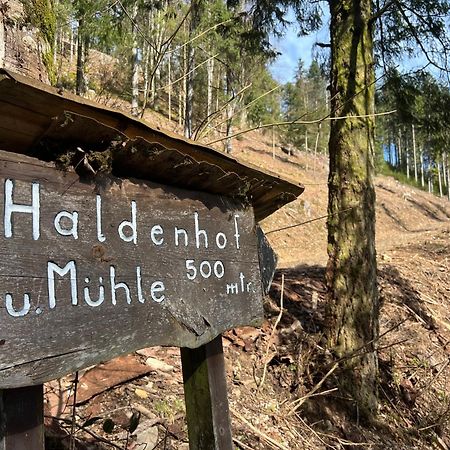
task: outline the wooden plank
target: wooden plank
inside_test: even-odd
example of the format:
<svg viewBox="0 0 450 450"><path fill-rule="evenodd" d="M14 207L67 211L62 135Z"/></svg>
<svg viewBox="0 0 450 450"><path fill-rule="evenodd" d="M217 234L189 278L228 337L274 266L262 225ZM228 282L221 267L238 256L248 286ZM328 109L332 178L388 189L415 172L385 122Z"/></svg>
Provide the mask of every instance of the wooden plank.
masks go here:
<svg viewBox="0 0 450 450"><path fill-rule="evenodd" d="M225 330L242 325L255 325L262 320L261 283L253 210L231 199L134 180L124 180L104 175L90 182L80 182L76 173L56 170L53 166L28 157L0 152L0 349L0 388L12 388L37 384L138 349L154 345L198 347L210 341Z"/></svg>
<svg viewBox="0 0 450 450"><path fill-rule="evenodd" d="M231 450L233 447L232 443L231 426L227 394L225 366L222 343L222 337L218 336L211 342L196 349L181 348L181 352L186 408L186 415L188 427L189 443L190 450Z"/></svg>
<svg viewBox="0 0 450 450"><path fill-rule="evenodd" d="M43 385L0 391L0 412L1 416L0 425L0 450L44 450L44 424L43 401Z"/></svg>

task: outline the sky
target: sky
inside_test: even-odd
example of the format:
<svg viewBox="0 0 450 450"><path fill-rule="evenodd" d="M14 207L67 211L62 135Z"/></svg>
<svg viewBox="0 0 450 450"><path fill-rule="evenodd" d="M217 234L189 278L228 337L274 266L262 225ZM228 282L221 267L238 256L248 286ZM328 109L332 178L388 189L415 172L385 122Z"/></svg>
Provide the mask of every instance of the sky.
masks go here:
<svg viewBox="0 0 450 450"><path fill-rule="evenodd" d="M285 83L289 81L293 81L300 57L303 61L308 68L314 56L315 49L313 45L317 42L325 43L329 42L328 33L328 18L324 18L324 26L318 31L308 36L298 36L298 29L295 24L295 18L292 12L289 12L287 18L292 24L286 28L284 35L281 38L271 37L270 41L276 50L281 54L269 67L273 77L280 83Z"/></svg>
<svg viewBox="0 0 450 450"><path fill-rule="evenodd" d="M281 38L271 37L270 41L274 47L280 54L276 60L268 67L276 81L283 84L290 81L293 81L300 56L304 62L307 69L308 68L318 48L313 45L317 42L329 43L329 17L327 12L323 20L324 24L322 28L316 32L308 36L299 37L293 12L288 12L287 19L292 23L287 28ZM400 63L398 68L402 71L413 71L425 66L427 62L422 54L421 56L410 58L404 58ZM430 70L437 78L438 74L437 71L431 68Z"/></svg>

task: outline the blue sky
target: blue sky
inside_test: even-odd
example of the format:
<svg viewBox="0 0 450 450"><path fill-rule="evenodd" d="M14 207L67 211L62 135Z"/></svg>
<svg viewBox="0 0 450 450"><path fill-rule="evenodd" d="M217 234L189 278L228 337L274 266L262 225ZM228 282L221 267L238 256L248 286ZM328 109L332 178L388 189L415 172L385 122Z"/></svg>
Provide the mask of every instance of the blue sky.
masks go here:
<svg viewBox="0 0 450 450"><path fill-rule="evenodd" d="M317 42L325 43L329 42L329 17L327 12L323 20L324 24L322 28L316 32L308 36L299 37L294 15L292 11L288 13L287 18L291 23L287 28L281 38L272 37L270 41L275 49L281 54L278 57L269 67L273 77L280 83L285 83L294 79L300 56L305 64L306 68L308 68L318 48L313 45ZM400 63L400 70L405 71L416 70L425 66L427 62L422 54L412 58L405 57ZM434 75L438 76L437 70L429 69Z"/></svg>
<svg viewBox="0 0 450 450"><path fill-rule="evenodd" d="M318 31L308 36L299 37L294 15L291 11L286 18L292 23L285 31L284 35L280 38L272 37L270 41L276 50L281 54L269 67L273 76L278 82L283 83L293 80L298 64L300 56L308 68L314 56L315 49L314 45L317 41L324 43L329 42L328 33L328 18L324 18L324 26Z"/></svg>

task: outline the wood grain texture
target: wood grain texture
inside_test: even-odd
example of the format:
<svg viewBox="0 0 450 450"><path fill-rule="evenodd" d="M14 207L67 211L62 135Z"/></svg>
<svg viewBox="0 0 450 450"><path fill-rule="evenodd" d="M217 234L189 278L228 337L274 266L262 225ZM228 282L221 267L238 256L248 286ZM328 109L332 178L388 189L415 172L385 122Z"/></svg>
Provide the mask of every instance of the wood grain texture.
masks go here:
<svg viewBox="0 0 450 450"><path fill-rule="evenodd" d="M44 450L44 424L43 385L39 385L29 387L0 391L0 450Z"/></svg>
<svg viewBox="0 0 450 450"><path fill-rule="evenodd" d="M262 318L261 284L253 210L228 198L172 188L137 180L126 180L100 175L90 182L81 182L75 173L56 170L53 166L34 159L0 151L0 388L12 388L37 384L138 349L154 345L170 345L195 348L208 342L224 331L237 326L258 324ZM6 237L8 225L8 182L13 205L32 205L32 183L39 184L39 239L33 239L33 213L11 211L11 237ZM99 242L98 215L105 240ZM101 198L100 215L97 211L97 195ZM74 212L78 212L78 226L74 226ZM184 232L175 232L184 228L188 239L186 247ZM129 298L125 289L121 283L128 284ZM29 294L29 306L25 300L24 294ZM133 202L137 219L133 219ZM103 288L103 300L98 300ZM205 248L205 234L209 244ZM55 219L60 231L56 231Z"/></svg>
<svg viewBox="0 0 450 450"><path fill-rule="evenodd" d="M227 393L225 363L223 354L222 337L218 336L212 341L196 349L181 348L181 353L187 420L190 450L232 450L233 446Z"/></svg>

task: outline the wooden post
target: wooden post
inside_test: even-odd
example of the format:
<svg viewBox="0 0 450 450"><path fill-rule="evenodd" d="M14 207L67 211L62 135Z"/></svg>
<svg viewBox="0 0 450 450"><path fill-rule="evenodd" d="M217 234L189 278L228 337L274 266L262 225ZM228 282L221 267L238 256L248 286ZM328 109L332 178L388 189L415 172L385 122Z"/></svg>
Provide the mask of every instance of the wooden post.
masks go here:
<svg viewBox="0 0 450 450"><path fill-rule="evenodd" d="M44 425L43 402L43 384L40 385L0 391L0 450L44 450Z"/></svg>
<svg viewBox="0 0 450 450"><path fill-rule="evenodd" d="M221 334L211 342L196 349L181 348L182 368L183 374L186 409L190 450L232 450L232 438L226 384L226 376Z"/></svg>

